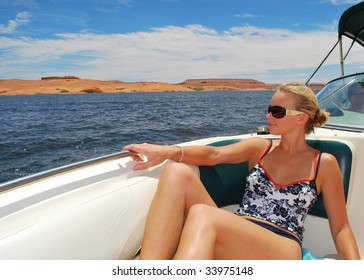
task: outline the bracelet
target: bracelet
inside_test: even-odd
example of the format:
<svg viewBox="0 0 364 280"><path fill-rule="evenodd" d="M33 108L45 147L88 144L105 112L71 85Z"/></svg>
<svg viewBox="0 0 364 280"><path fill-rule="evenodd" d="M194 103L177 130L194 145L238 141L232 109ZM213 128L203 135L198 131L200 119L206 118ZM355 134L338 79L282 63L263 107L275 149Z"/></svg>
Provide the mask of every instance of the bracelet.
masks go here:
<svg viewBox="0 0 364 280"><path fill-rule="evenodd" d="M184 150L182 146L178 145L175 145L173 146L178 147L181 151L181 156L179 160L176 162L181 163L184 157Z"/></svg>

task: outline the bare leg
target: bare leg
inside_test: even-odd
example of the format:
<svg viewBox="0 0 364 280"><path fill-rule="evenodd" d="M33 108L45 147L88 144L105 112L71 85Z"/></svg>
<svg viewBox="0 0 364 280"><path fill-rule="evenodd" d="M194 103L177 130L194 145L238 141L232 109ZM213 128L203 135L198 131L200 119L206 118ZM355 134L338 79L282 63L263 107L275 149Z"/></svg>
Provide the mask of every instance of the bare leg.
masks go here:
<svg viewBox="0 0 364 280"><path fill-rule="evenodd" d="M159 182L157 191L151 205L148 217L142 245L140 259L168 259L172 258L177 248L186 217L191 206L198 203L205 204L216 207L216 205L208 194L200 180L189 166L179 163L171 163L166 168L161 175Z"/></svg>
<svg viewBox="0 0 364 280"><path fill-rule="evenodd" d="M294 241L278 235L228 211L203 205L194 205L190 210L181 238L179 247L175 256L176 259L301 259L301 250L299 245Z"/></svg>

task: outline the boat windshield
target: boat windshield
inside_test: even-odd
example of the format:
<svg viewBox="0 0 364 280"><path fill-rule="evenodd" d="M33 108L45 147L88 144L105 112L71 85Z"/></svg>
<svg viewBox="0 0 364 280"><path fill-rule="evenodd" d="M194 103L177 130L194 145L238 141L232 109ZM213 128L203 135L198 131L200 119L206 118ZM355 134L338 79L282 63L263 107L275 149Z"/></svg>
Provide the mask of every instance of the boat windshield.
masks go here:
<svg viewBox="0 0 364 280"><path fill-rule="evenodd" d="M321 107L330 113L328 125L342 126L360 129L364 129L364 73L361 73L336 79L328 83L317 95L317 97Z"/></svg>

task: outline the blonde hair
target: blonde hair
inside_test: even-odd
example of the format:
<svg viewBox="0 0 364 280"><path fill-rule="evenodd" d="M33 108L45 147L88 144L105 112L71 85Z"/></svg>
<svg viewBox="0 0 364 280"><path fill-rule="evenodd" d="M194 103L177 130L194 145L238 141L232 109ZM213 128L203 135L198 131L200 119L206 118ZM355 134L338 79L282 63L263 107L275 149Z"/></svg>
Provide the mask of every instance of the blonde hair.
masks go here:
<svg viewBox="0 0 364 280"><path fill-rule="evenodd" d="M330 114L320 108L315 93L307 86L303 84L296 82L288 82L290 83L285 83L278 87L278 91L282 91L294 94L296 98L296 110L301 111L305 113L310 117L306 124L305 131L306 134L312 133L315 127L320 127L327 122Z"/></svg>

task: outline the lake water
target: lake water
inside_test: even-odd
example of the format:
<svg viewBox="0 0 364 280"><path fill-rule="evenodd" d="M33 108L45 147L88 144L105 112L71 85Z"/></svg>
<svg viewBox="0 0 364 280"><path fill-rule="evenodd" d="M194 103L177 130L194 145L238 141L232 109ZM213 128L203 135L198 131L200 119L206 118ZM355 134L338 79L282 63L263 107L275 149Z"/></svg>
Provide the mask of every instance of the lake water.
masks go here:
<svg viewBox="0 0 364 280"><path fill-rule="evenodd" d="M254 132L258 126L266 124L266 108L274 91L217 91L215 92L186 92L93 94L12 96L0 96L0 182L6 181L63 165L107 154L118 152L125 145L131 143L151 142L161 144L173 144L208 137L227 135L234 135Z"/></svg>

